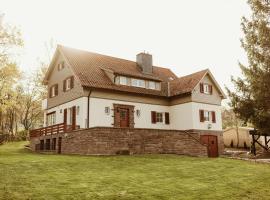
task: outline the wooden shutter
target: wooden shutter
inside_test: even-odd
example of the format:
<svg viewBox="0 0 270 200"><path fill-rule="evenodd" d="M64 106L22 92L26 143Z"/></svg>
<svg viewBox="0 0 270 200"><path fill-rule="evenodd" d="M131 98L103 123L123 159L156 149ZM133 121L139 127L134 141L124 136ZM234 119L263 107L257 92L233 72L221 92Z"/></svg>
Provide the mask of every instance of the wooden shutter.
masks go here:
<svg viewBox="0 0 270 200"><path fill-rule="evenodd" d="M63 82L63 90L65 93L66 89L66 78Z"/></svg>
<svg viewBox="0 0 270 200"><path fill-rule="evenodd" d="M70 79L71 84L70 82L71 85L70 88L72 89L74 86L74 76L71 76Z"/></svg>
<svg viewBox="0 0 270 200"><path fill-rule="evenodd" d="M76 128L76 106L73 106L72 109L72 130L75 130Z"/></svg>
<svg viewBox="0 0 270 200"><path fill-rule="evenodd" d="M52 87L50 87L49 90L49 98L53 97L52 96Z"/></svg>
<svg viewBox="0 0 270 200"><path fill-rule="evenodd" d="M215 111L212 111L212 122L215 123L216 123L216 118Z"/></svg>
<svg viewBox="0 0 270 200"><path fill-rule="evenodd" d="M200 92L203 93L204 93L204 84L202 83L200 83Z"/></svg>
<svg viewBox="0 0 270 200"><path fill-rule="evenodd" d="M59 95L58 94L58 84L57 84L53 87L55 87L55 96Z"/></svg>
<svg viewBox="0 0 270 200"><path fill-rule="evenodd" d="M209 85L209 93L212 94L213 90L213 89L212 85Z"/></svg>
<svg viewBox="0 0 270 200"><path fill-rule="evenodd" d="M67 124L67 109L64 109L64 118L63 123L66 124Z"/></svg>
<svg viewBox="0 0 270 200"><path fill-rule="evenodd" d="M170 122L169 113L167 112L165 112L165 124L170 124Z"/></svg>
<svg viewBox="0 0 270 200"><path fill-rule="evenodd" d="M155 124L156 122L156 112L155 111L151 111L151 118L152 124Z"/></svg>
<svg viewBox="0 0 270 200"><path fill-rule="evenodd" d="M200 122L204 122L204 110L199 110Z"/></svg>

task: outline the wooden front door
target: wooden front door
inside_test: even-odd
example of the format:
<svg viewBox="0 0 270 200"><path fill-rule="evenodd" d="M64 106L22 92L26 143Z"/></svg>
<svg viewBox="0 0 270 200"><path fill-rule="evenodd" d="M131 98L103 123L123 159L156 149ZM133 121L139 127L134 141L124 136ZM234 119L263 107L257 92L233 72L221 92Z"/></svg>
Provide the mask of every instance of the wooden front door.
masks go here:
<svg viewBox="0 0 270 200"><path fill-rule="evenodd" d="M119 113L120 117L119 115L120 121L120 127L129 127L129 109L125 108L119 108Z"/></svg>
<svg viewBox="0 0 270 200"><path fill-rule="evenodd" d="M217 136L211 135L201 135L201 143L207 145L208 149L208 157L218 157L218 149Z"/></svg>

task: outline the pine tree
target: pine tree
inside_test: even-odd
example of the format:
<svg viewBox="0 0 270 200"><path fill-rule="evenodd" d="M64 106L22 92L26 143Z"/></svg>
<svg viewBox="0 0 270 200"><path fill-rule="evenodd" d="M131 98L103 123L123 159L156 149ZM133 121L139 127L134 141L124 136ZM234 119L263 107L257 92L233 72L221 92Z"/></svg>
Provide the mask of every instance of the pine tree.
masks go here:
<svg viewBox="0 0 270 200"><path fill-rule="evenodd" d="M270 134L270 5L268 1L264 0L248 0L248 4L250 5L252 12L250 19L243 17L241 25L244 33L244 38L241 40L242 46L246 52L248 60L248 65L239 64L244 78L231 78L235 86L235 91L228 90L228 93L231 99L231 104L240 119L252 123L255 128L260 132Z"/></svg>

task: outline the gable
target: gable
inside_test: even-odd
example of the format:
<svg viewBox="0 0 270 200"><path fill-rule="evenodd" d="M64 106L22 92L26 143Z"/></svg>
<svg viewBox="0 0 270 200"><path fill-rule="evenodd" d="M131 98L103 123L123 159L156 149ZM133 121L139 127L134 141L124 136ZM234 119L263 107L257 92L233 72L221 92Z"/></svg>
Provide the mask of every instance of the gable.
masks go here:
<svg viewBox="0 0 270 200"><path fill-rule="evenodd" d="M221 105L221 100L222 102L223 96L222 91L220 91L219 87L212 78L210 74L208 72L199 82L195 87L192 92L192 101L196 102L212 104L219 105ZM200 83L202 83L212 85L212 93L211 95L202 93L200 91Z"/></svg>

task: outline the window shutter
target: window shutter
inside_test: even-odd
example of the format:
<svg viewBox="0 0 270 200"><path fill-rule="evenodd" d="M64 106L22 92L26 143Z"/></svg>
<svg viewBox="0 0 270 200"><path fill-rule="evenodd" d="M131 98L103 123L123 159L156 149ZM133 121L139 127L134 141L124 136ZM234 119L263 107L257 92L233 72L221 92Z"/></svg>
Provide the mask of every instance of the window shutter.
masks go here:
<svg viewBox="0 0 270 200"><path fill-rule="evenodd" d="M213 91L213 89L212 85L209 85L209 91L211 95Z"/></svg>
<svg viewBox="0 0 270 200"><path fill-rule="evenodd" d="M64 121L63 119L64 124L67 124L67 109L64 109Z"/></svg>
<svg viewBox="0 0 270 200"><path fill-rule="evenodd" d="M64 80L63 83L63 90L65 93L66 89L66 80Z"/></svg>
<svg viewBox="0 0 270 200"><path fill-rule="evenodd" d="M75 130L76 128L76 106L73 106L72 109L72 130Z"/></svg>
<svg viewBox="0 0 270 200"><path fill-rule="evenodd" d="M200 92L203 93L204 93L204 84L202 83L200 83Z"/></svg>
<svg viewBox="0 0 270 200"><path fill-rule="evenodd" d="M155 111L151 111L151 118L152 124L155 124L156 122L156 112Z"/></svg>
<svg viewBox="0 0 270 200"><path fill-rule="evenodd" d="M72 80L70 80L71 84L71 88L70 86L71 90L74 86L74 77L73 75L70 79Z"/></svg>
<svg viewBox="0 0 270 200"><path fill-rule="evenodd" d="M216 123L216 118L215 111L212 111L212 122L215 123Z"/></svg>
<svg viewBox="0 0 270 200"><path fill-rule="evenodd" d="M53 97L52 96L52 87L50 87L49 90L49 98Z"/></svg>
<svg viewBox="0 0 270 200"><path fill-rule="evenodd" d="M165 112L165 124L170 124L170 122L169 113L167 112Z"/></svg>
<svg viewBox="0 0 270 200"><path fill-rule="evenodd" d="M204 122L204 110L199 110L200 120L200 122Z"/></svg>
<svg viewBox="0 0 270 200"><path fill-rule="evenodd" d="M59 95L58 94L58 84L57 84L53 87L55 87L55 96Z"/></svg>

